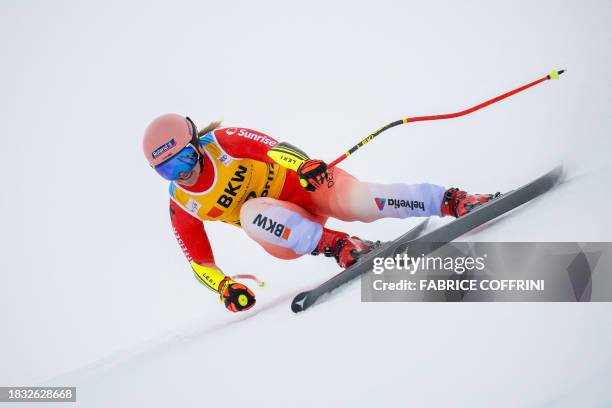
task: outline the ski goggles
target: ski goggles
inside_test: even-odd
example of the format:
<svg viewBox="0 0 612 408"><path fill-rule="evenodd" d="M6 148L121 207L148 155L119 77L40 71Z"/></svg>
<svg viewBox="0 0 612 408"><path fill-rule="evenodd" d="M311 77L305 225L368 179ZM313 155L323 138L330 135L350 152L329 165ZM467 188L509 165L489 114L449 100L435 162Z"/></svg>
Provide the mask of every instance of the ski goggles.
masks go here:
<svg viewBox="0 0 612 408"><path fill-rule="evenodd" d="M198 162L201 155L193 144L190 143L178 153L167 160L159 164L154 167L158 174L164 178L171 181L178 180L181 173L190 173L194 168Z"/></svg>

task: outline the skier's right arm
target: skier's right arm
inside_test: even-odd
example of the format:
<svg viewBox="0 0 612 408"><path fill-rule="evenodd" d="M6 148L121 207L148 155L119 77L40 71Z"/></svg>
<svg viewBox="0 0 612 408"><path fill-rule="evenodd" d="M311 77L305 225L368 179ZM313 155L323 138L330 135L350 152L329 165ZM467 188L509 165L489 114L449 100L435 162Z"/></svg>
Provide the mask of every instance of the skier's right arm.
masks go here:
<svg viewBox="0 0 612 408"><path fill-rule="evenodd" d="M195 276L200 282L213 291L220 294L220 299L230 311L236 312L248 309L255 304L254 294L245 286L232 280L228 277L216 266L210 243L204 228L203 222L192 216L171 199L170 204L170 212L173 231L181 249L190 263Z"/></svg>

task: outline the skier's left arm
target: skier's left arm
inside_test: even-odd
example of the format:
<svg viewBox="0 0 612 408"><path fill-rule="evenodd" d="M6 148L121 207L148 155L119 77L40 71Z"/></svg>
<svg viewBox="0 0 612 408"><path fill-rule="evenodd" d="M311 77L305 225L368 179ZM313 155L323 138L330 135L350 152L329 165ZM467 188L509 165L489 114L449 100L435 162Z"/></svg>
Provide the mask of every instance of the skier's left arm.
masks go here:
<svg viewBox="0 0 612 408"><path fill-rule="evenodd" d="M287 142L279 142L273 138L261 132L245 128L223 128L215 130L215 137L223 149L230 155L237 158L249 158L270 163L276 163L297 173L304 188L310 191L314 191L325 185L325 181L329 181L326 185L331 186L326 164L321 160L313 160L303 151Z"/></svg>
<svg viewBox="0 0 612 408"><path fill-rule="evenodd" d="M270 163L274 162L267 154L272 147L278 145L278 141L262 132L246 128L221 128L214 131L215 137L222 149L231 156L235 158L247 158Z"/></svg>

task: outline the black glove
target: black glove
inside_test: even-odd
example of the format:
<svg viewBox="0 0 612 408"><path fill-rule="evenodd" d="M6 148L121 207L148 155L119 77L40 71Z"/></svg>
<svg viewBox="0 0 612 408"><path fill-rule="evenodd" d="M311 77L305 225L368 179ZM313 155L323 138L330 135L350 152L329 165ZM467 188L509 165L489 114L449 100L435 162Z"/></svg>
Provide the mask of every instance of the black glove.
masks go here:
<svg viewBox="0 0 612 408"><path fill-rule="evenodd" d="M220 299L224 304L227 309L233 312L237 312L247 310L255 305L256 301L254 293L244 285L233 281L230 277L225 277L222 281L219 286Z"/></svg>
<svg viewBox="0 0 612 408"><path fill-rule="evenodd" d="M308 160L301 164L297 171L301 185L307 190L312 192L317 190L326 184L330 179L326 163L321 160Z"/></svg>

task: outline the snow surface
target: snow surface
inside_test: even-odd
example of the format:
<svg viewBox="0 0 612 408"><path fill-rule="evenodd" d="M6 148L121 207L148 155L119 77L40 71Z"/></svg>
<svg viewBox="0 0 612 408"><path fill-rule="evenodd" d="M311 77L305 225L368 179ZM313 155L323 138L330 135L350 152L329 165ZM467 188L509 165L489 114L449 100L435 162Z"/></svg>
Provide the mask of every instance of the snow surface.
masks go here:
<svg viewBox="0 0 612 408"><path fill-rule="evenodd" d="M354 282L305 313L295 316L288 307L292 296L338 272L331 259L308 257L289 262L270 258L241 231L225 225L207 224L218 263L229 274L254 273L268 282L268 288L256 289L257 308L244 314L230 314L194 278L172 236L167 216L167 185L147 167L140 150L142 130L155 115L170 111L188 114L202 125L213 119L261 130L329 161L376 128L401 117L457 111L563 67L569 71L558 81L544 84L470 116L455 120L402 126L389 131L342 165L361 179L377 182L433 182L477 192L503 191L522 184L562 162L566 166L568 181L540 199L463 239L485 241L612 241L611 135L612 3L608 1L557 2L320 2L60 2L3 2L0 16L2 159L3 185L0 273L0 385L62 384L78 386L78 407L325 406L611 406L612 328L610 304L509 304L359 303L359 282ZM385 220L370 224L329 224L367 238L390 239L403 233L418 220Z"/></svg>

